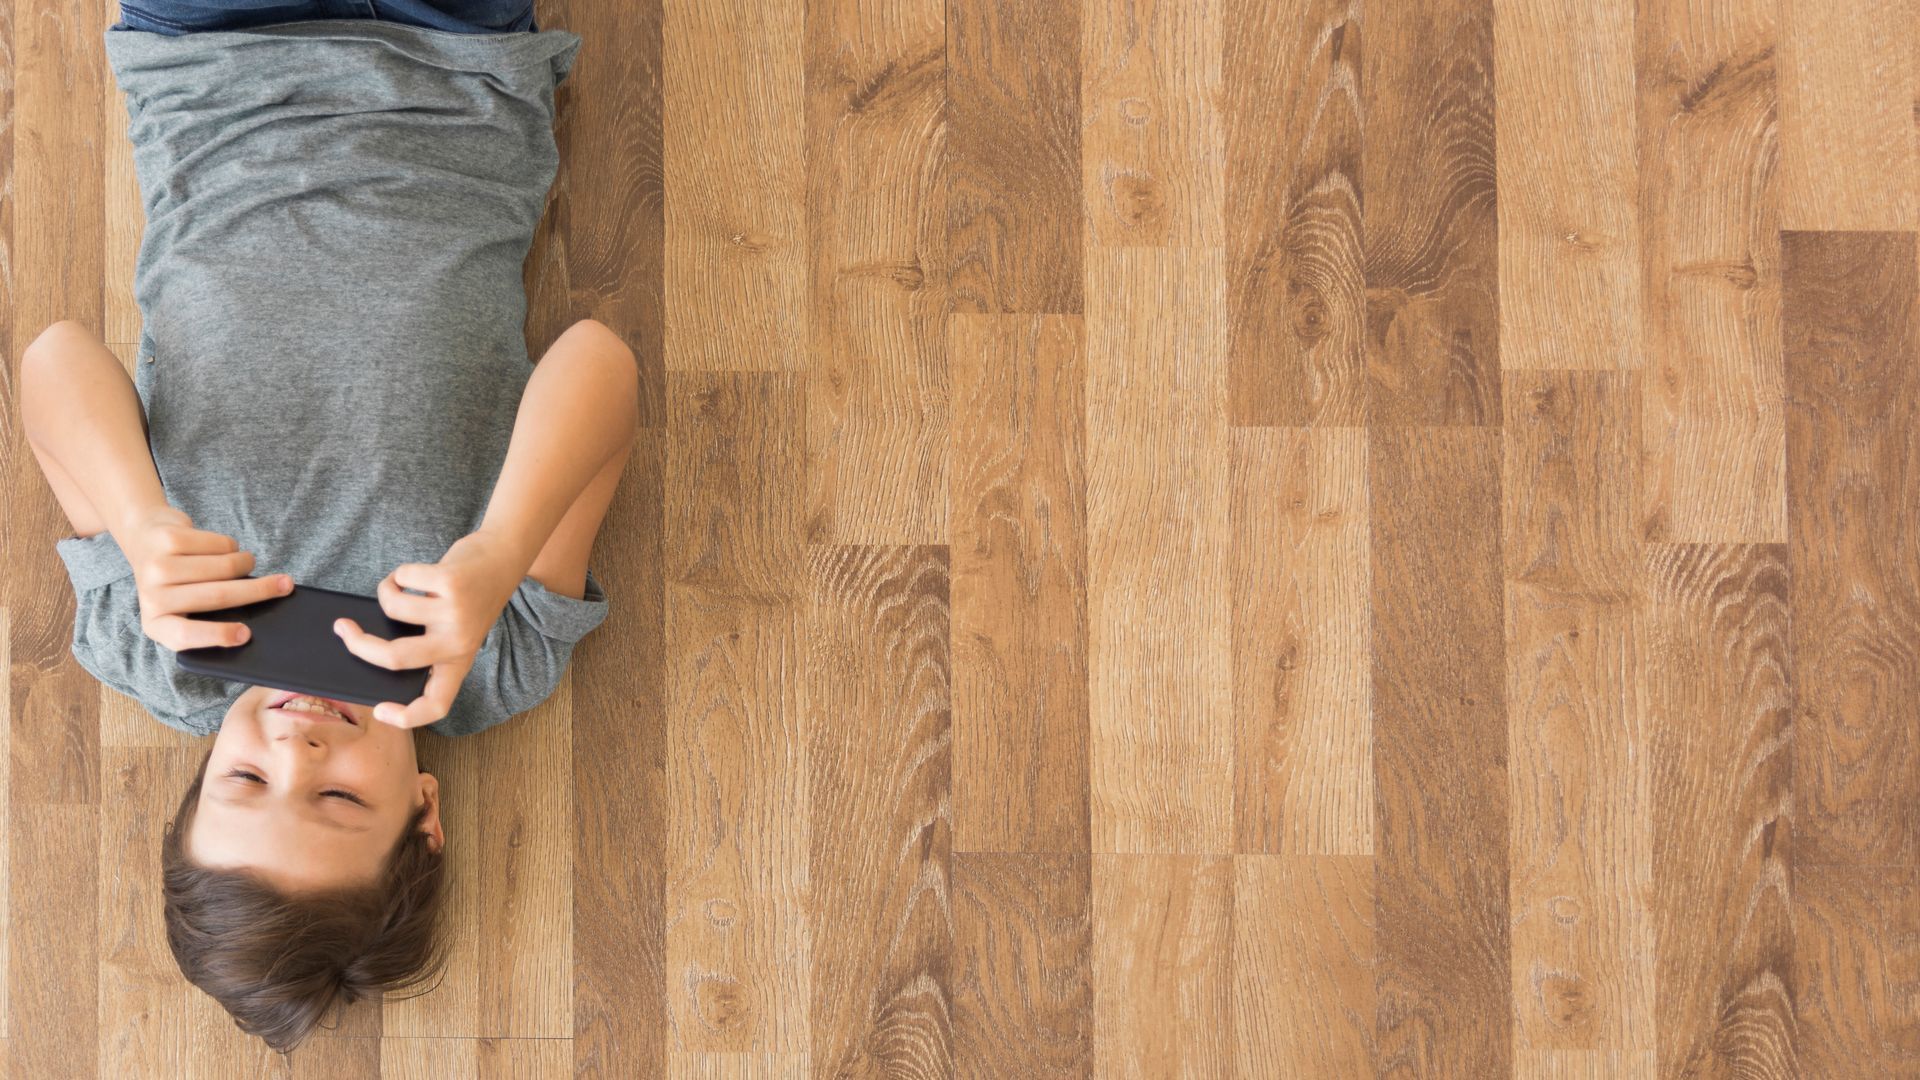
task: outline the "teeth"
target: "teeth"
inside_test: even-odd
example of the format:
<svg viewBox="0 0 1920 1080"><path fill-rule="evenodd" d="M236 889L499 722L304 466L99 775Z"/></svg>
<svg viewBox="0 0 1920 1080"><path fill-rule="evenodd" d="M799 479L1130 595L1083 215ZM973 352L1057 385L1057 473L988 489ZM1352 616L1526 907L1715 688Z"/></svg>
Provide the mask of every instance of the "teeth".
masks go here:
<svg viewBox="0 0 1920 1080"><path fill-rule="evenodd" d="M342 715L339 711L318 702L311 698L302 697L293 699L278 708L288 711L303 711L338 716Z"/></svg>

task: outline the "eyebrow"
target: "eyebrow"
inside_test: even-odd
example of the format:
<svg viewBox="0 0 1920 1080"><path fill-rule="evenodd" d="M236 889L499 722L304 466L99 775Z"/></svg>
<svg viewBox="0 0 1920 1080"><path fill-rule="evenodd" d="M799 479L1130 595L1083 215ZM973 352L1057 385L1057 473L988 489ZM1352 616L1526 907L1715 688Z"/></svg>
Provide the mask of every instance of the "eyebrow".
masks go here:
<svg viewBox="0 0 1920 1080"><path fill-rule="evenodd" d="M359 833L371 831L373 824L367 823L356 826L342 822L316 810L309 809L303 816L316 820L336 830ZM207 796L216 802L237 808L250 810L256 808L255 800L239 795L222 794L216 791L208 791Z"/></svg>

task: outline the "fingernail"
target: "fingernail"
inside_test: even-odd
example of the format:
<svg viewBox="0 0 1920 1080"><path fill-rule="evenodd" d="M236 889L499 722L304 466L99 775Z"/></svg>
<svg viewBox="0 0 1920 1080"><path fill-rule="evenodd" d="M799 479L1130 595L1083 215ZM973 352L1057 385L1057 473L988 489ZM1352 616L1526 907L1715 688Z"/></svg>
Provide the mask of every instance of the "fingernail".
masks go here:
<svg viewBox="0 0 1920 1080"><path fill-rule="evenodd" d="M234 640L236 644L246 643L250 636L250 632L247 628L243 627L234 634Z"/></svg>
<svg viewBox="0 0 1920 1080"><path fill-rule="evenodd" d="M280 587L284 590L291 590L293 584L290 575L281 575L279 579Z"/></svg>

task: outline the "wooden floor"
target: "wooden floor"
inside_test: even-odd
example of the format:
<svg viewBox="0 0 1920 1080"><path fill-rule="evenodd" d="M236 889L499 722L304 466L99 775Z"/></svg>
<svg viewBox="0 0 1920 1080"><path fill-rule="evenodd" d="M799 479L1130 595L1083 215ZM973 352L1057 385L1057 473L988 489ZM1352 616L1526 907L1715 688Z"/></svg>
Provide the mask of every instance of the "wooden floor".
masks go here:
<svg viewBox="0 0 1920 1080"><path fill-rule="evenodd" d="M294 1076L905 1077L1920 1077L1920 383L1915 0L1057 0L541 0L540 22L586 39L558 102L563 165L528 267L533 353L585 315L623 332L643 362L643 432L592 563L614 604L551 702L478 738L421 743L444 787L458 949L446 983L429 997L361 1009L290 1060ZM9 379L2 424L6 659L3 1043L19 1077L285 1075L174 970L158 923L157 831L198 752L87 676L68 655L73 602L52 545L65 527L18 430ZM128 291L141 225L121 102L99 44L113 0L0 0L11 79L0 77L0 344L7 359L54 319L81 319L131 353L139 321Z"/></svg>

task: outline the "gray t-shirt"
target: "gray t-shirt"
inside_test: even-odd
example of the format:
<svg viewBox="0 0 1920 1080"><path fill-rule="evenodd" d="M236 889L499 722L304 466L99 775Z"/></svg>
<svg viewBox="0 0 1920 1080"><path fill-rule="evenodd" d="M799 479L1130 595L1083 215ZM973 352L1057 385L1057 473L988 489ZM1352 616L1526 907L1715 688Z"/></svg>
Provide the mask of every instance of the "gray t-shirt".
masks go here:
<svg viewBox="0 0 1920 1080"><path fill-rule="evenodd" d="M522 266L558 164L552 129L553 89L565 78L581 39L563 30L474 36L369 20L326 20L176 36L121 29L105 33L106 53L126 102L146 225L133 282L143 324L135 383L148 419L150 448L169 503L187 513L197 527L231 535L256 558L255 576L287 571L300 584L370 595L398 563L435 563L452 543L479 526L509 446L518 405L533 369L524 344ZM141 702L160 721L197 735L213 732L245 684L190 674L141 630L133 572L114 539L106 532L56 541L78 599L72 653L95 677ZM576 642L605 619L609 603L590 573L584 601L562 596L526 577L488 635L447 716L428 729L447 735L472 733L540 704L558 684Z"/></svg>

